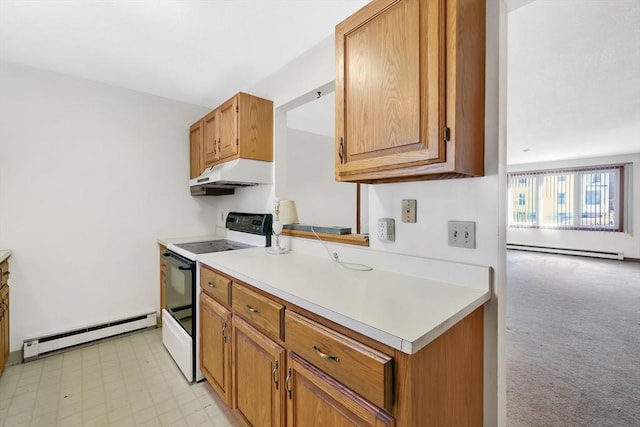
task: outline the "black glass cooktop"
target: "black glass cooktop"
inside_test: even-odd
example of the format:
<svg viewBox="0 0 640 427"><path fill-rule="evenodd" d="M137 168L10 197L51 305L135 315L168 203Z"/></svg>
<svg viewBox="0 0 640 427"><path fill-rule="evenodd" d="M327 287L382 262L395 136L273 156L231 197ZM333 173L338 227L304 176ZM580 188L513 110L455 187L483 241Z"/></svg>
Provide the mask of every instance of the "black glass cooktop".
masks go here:
<svg viewBox="0 0 640 427"><path fill-rule="evenodd" d="M216 240L209 241L178 244L174 245L189 252L196 254L201 254L248 248L254 247L250 245L224 239Z"/></svg>

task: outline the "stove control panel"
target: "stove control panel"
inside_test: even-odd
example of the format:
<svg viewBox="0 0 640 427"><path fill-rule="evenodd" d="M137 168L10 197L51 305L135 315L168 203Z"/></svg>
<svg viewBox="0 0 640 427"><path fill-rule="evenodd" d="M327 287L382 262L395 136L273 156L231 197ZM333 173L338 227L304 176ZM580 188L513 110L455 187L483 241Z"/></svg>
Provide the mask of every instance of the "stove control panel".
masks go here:
<svg viewBox="0 0 640 427"><path fill-rule="evenodd" d="M226 222L226 228L231 230L261 235L271 235L272 215L270 214L260 214L236 212L230 212L227 217Z"/></svg>

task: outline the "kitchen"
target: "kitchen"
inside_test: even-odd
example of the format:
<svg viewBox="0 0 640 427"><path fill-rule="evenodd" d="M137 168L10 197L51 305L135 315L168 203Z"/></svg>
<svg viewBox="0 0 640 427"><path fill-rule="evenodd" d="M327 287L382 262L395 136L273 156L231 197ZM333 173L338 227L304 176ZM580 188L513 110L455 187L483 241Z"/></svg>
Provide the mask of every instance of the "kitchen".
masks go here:
<svg viewBox="0 0 640 427"><path fill-rule="evenodd" d="M225 224L220 215L232 211L272 212L275 187L266 185L239 189L234 196L191 197L185 184L190 160L185 137L188 126L211 110L205 108L95 83L15 64L2 63L1 140L2 167L0 171L0 233L2 246L11 249L11 311L12 321L11 352L18 351L26 338L157 310L158 257L157 238L221 233ZM496 274L493 285L499 289L501 269L499 184L497 87L498 6L489 3L487 11L487 52L485 160L485 177L477 178L370 186L369 222L374 225L378 218L396 217L396 242L384 243L371 239L371 249L494 267ZM242 90L272 100L275 108L276 166L275 188L283 167L278 162L278 108L334 79L334 36L330 36L279 71ZM499 410L498 300L494 295L485 312L485 420L497 419ZM473 250L450 248L446 240L447 220L468 220L477 222L477 248ZM419 218L416 224L403 224L398 220L401 199L417 199Z"/></svg>

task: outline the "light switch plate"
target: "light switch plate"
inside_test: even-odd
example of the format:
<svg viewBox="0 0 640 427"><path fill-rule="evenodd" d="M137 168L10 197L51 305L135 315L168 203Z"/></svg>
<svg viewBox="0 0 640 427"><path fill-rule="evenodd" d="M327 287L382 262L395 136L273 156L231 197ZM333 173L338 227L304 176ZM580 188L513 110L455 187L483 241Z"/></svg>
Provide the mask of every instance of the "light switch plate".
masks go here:
<svg viewBox="0 0 640 427"><path fill-rule="evenodd" d="M378 239L381 241L395 241L395 220L392 218L379 218L378 221Z"/></svg>
<svg viewBox="0 0 640 427"><path fill-rule="evenodd" d="M416 223L416 209L417 203L415 199L402 199L402 222L407 223Z"/></svg>
<svg viewBox="0 0 640 427"><path fill-rule="evenodd" d="M448 224L448 245L453 247L476 248L475 233L475 222L449 221Z"/></svg>

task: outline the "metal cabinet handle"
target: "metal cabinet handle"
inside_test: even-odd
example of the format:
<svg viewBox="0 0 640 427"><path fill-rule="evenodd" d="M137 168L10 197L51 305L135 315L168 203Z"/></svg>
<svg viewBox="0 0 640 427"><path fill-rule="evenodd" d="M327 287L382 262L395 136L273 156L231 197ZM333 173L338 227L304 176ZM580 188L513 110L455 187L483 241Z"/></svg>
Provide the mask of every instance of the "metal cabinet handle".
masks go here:
<svg viewBox="0 0 640 427"><path fill-rule="evenodd" d="M228 325L227 321L224 321L223 327L221 333L222 331L223 341L225 343L227 343L226 328L227 330Z"/></svg>
<svg viewBox="0 0 640 427"><path fill-rule="evenodd" d="M292 375L292 370L290 367L288 370L288 373L285 380L285 387L287 391L289 399L293 398L292 397L292 391L290 386L290 382Z"/></svg>
<svg viewBox="0 0 640 427"><path fill-rule="evenodd" d="M212 282L208 281L210 282L207 282L209 287L213 288L217 288L216 284Z"/></svg>
<svg viewBox="0 0 640 427"><path fill-rule="evenodd" d="M324 359L328 359L337 362L340 360L338 356L334 355L327 354L323 352L322 351L319 346L313 344L313 348L320 357Z"/></svg>
<svg viewBox="0 0 640 427"><path fill-rule="evenodd" d="M344 164L344 141L343 137L341 137L339 146L338 155L340 160L340 164Z"/></svg>
<svg viewBox="0 0 640 427"><path fill-rule="evenodd" d="M218 153L221 153L220 142L221 144L221 138L219 138L217 142L218 148Z"/></svg>
<svg viewBox="0 0 640 427"><path fill-rule="evenodd" d="M272 371L272 378L275 385L275 389L278 390L279 386L278 377L277 379L277 374L279 366L279 362L277 361L275 361L275 365Z"/></svg>
<svg viewBox="0 0 640 427"><path fill-rule="evenodd" d="M247 310L253 313L259 313L261 312L250 305L248 303L246 306Z"/></svg>

